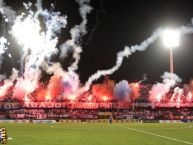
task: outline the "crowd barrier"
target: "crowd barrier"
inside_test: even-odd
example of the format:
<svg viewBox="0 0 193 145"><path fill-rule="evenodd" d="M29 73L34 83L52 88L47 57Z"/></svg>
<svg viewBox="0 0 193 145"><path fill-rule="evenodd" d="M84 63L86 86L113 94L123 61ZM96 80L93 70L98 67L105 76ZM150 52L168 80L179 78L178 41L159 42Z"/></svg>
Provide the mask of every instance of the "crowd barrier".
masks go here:
<svg viewBox="0 0 193 145"><path fill-rule="evenodd" d="M103 123L107 122L107 119L103 119L93 120L88 120L82 119L84 120L59 120L60 123Z"/></svg>
<svg viewBox="0 0 193 145"><path fill-rule="evenodd" d="M0 120L0 123L108 123L109 121L108 119L104 119L90 120L85 120L87 119L81 120L75 120L77 119L73 120L68 119L54 120L10 120L2 119L4 120ZM126 120L122 119L124 120L113 120L113 123L193 123L193 120Z"/></svg>
<svg viewBox="0 0 193 145"><path fill-rule="evenodd" d="M186 119L180 121L184 122L182 123L193 123L193 120L184 120Z"/></svg>
<svg viewBox="0 0 193 145"><path fill-rule="evenodd" d="M0 120L0 123L56 123L56 120Z"/></svg>
<svg viewBox="0 0 193 145"><path fill-rule="evenodd" d="M59 122L64 123L107 123L110 121L107 119L98 119L96 120L59 120ZM128 122L133 123L140 122L140 120L113 120L113 123L130 123Z"/></svg>
<svg viewBox="0 0 193 145"><path fill-rule="evenodd" d="M159 120L159 123L182 123L182 121L180 120Z"/></svg>
<svg viewBox="0 0 193 145"><path fill-rule="evenodd" d="M0 123L30 123L30 120L9 120L3 119L5 120L0 120Z"/></svg>
<svg viewBox="0 0 193 145"><path fill-rule="evenodd" d="M34 123L56 123L56 120L32 120L29 122Z"/></svg>
<svg viewBox="0 0 193 145"><path fill-rule="evenodd" d="M0 120L0 123L58 123L56 122L63 123L108 123L109 121L108 119L104 119L90 120L82 119L84 120L73 120L67 119L63 119L61 120ZM140 122L139 120L113 120L113 123L131 123Z"/></svg>
<svg viewBox="0 0 193 145"><path fill-rule="evenodd" d="M159 123L159 120L142 120L143 123Z"/></svg>

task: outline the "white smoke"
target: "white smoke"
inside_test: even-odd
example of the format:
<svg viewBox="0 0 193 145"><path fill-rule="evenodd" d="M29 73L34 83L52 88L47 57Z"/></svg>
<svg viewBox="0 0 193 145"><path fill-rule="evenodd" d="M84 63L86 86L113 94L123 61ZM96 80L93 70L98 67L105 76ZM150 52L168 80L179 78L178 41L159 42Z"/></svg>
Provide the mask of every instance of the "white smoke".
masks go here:
<svg viewBox="0 0 193 145"><path fill-rule="evenodd" d="M162 31L161 27L160 29L158 29L154 32L153 33L150 37L145 40L140 44L138 45L134 45L130 47L126 46L125 46L124 50L117 53L117 58L115 66L114 65L111 69L105 70L98 70L97 72L90 76L84 87L81 89L81 93L82 92L89 90L90 86L92 83L94 81L98 79L102 76L108 75L112 74L119 69L122 63L124 58L127 57L129 57L131 54L136 52L137 51L145 51L149 45L151 45L160 35Z"/></svg>
<svg viewBox="0 0 193 145"><path fill-rule="evenodd" d="M55 74L59 76L64 76L64 69L63 71L62 67L60 63L55 63L50 66L48 66L46 72L49 74Z"/></svg>
<svg viewBox="0 0 193 145"><path fill-rule="evenodd" d="M4 54L8 48L7 46L9 45L9 44L6 38L5 37L1 37L0 40L0 66L1 66L3 59L2 54Z"/></svg>
<svg viewBox="0 0 193 145"><path fill-rule="evenodd" d="M4 2L2 1L4 0L0 0L0 12L4 17L6 22L13 22L15 18L15 11L10 7L6 6Z"/></svg>
<svg viewBox="0 0 193 145"><path fill-rule="evenodd" d="M124 50L117 53L117 58L115 66L114 65L111 69L105 70L98 70L97 72L90 76L84 87L82 88L80 92L88 91L92 82L98 79L102 76L113 74L114 72L118 70L121 65L124 58L129 56L136 52L137 51L145 51L149 46L150 45L157 39L162 35L163 30L164 29L160 28L153 32L153 33L150 37L143 41L140 45L135 45L130 47L126 46L125 46ZM191 25L189 26L181 26L179 29L180 33L185 34L193 33L193 26ZM174 79L177 79L175 74L173 74ZM165 75L169 75L167 73L163 76L165 77ZM169 82L172 83L174 84L174 82ZM193 19L192 22L193 24Z"/></svg>
<svg viewBox="0 0 193 145"><path fill-rule="evenodd" d="M58 38L57 34L60 33L61 29L65 27L67 23L66 16L61 16L60 12L51 12L46 9L42 9L42 1L38 0L36 4L37 10L35 12L31 10L32 3L24 3L24 6L29 13L22 13L21 15L17 16L10 32L15 38L22 48L22 59L21 66L23 66L21 72L23 76L18 79L15 87L14 94L16 96L23 91L23 94L26 96L34 91L38 86L38 82L41 76L40 67L45 68L49 66L48 63L52 55L56 54L58 51L57 45L58 43ZM45 28L41 28L41 23L44 23ZM26 86L22 88L21 86Z"/></svg>
<svg viewBox="0 0 193 145"><path fill-rule="evenodd" d="M66 98L72 99L72 98L69 98L73 96L73 98L74 99L79 95L77 91L79 89L80 85L79 77L75 72L71 71L66 72L66 71L63 70L60 63L55 63L53 64L49 67L48 68L46 71L48 74L55 74L53 75L61 78L61 82L62 82L64 86L63 86L64 88L63 97Z"/></svg>
<svg viewBox="0 0 193 145"><path fill-rule="evenodd" d="M0 58L1 56L1 55L5 53L5 52L8 48L7 45L9 44L6 38L5 37L1 37L0 40Z"/></svg>
<svg viewBox="0 0 193 145"><path fill-rule="evenodd" d="M152 89L151 89L149 97L150 97L149 99L153 102L159 101L158 102L164 97L166 97L166 95L170 90L173 87L177 84L181 82L182 81L181 78L179 78L176 74L172 73L172 74L168 72L163 72L165 73L161 76L162 80L162 83L158 83L152 86Z"/></svg>
<svg viewBox="0 0 193 145"><path fill-rule="evenodd" d="M89 4L90 0L76 0L76 1L79 5L79 12L82 19L82 23L81 21L80 25L76 25L70 30L71 36L71 40L67 40L65 44L61 45L60 50L61 48L61 53L60 57L63 58L65 57L67 52L69 49L73 49L73 57L75 60L68 69L70 71L76 71L78 68L78 64L80 60L80 55L82 51L82 48L79 43L80 39L86 34L87 34L86 26L87 24L87 14L89 14L91 12L92 8Z"/></svg>
<svg viewBox="0 0 193 145"><path fill-rule="evenodd" d="M3 84L0 88L0 99L1 101L2 97L4 97L8 91L8 89L12 87L14 85L14 81L17 79L18 75L18 71L17 70L13 68L12 70L12 74L9 79L5 79L3 82Z"/></svg>
<svg viewBox="0 0 193 145"><path fill-rule="evenodd" d="M193 27L191 26L183 26L180 28L180 32L183 34L192 34L193 32Z"/></svg>
<svg viewBox="0 0 193 145"><path fill-rule="evenodd" d="M191 25L185 26L181 26L180 29L179 29L182 34L192 34L193 32L193 17L191 20Z"/></svg>
<svg viewBox="0 0 193 145"><path fill-rule="evenodd" d="M68 69L68 72L64 71L60 63L51 63L49 62L52 56L58 52L57 43L58 45L58 35L61 31L61 29L66 27L67 21L67 16L62 16L60 12L55 12L47 10L42 8L42 0L37 0L36 7L38 11L34 11L30 8L32 7L32 3L23 3L24 6L28 13L23 13L15 18L15 12L10 8L4 5L3 1L0 0L0 12L9 18L7 19L14 23L10 32L21 46L23 56L22 57L22 62L24 73L18 78L15 87L14 94L17 98L22 91L24 96L26 96L34 91L37 87L38 82L40 78L41 73L40 69L42 68L51 74L62 76L63 81L73 87L72 91L77 91L79 87L79 79L78 75L74 71L78 70L78 65L80 58L80 54L82 51L80 44L80 38L87 33L86 29L87 21L87 16L91 11L92 9L89 5L90 0L76 0L80 7L79 11L82 18L82 22L80 24L73 27L70 32L72 38L60 46L61 53L61 57L65 56L68 50L73 50L73 57L75 60L72 64ZM116 64L112 68L105 70L99 70L91 76L83 87L78 91L81 93L88 90L93 82L103 76L112 74L119 69L125 57L128 57L137 51L144 51L157 39L158 39L162 32L161 28L155 31L151 36L138 45L129 46L125 46L124 50L117 53ZM165 73L162 77L164 83L156 84L155 88L161 84L164 86L166 91L162 94L162 96L168 92L168 90L181 80L174 74ZM7 41L3 36L0 40L0 54L3 54L7 48ZM190 26L183 26L178 29L184 34L193 33L193 28L190 24ZM6 90L13 84L8 82L9 86L2 90ZM45 28L40 27L42 26L42 22ZM169 79L172 75L173 80Z"/></svg>
<svg viewBox="0 0 193 145"><path fill-rule="evenodd" d="M174 90L174 92L171 98L171 101L174 101L175 98L176 102L181 102L181 97L184 93L184 90L182 88L176 87Z"/></svg>
<svg viewBox="0 0 193 145"><path fill-rule="evenodd" d="M160 77L163 79L163 83L168 85L168 86L172 87L178 83L179 83L183 80L180 78L179 79L179 75L178 77L175 73L164 72L164 74Z"/></svg>
<svg viewBox="0 0 193 145"><path fill-rule="evenodd" d="M41 73L41 71L37 69L30 69L32 70L28 71L25 72L23 77L21 77L17 78L17 81L14 88L13 93L13 97L19 99L27 97L27 95L33 92L37 88L39 80L39 77Z"/></svg>

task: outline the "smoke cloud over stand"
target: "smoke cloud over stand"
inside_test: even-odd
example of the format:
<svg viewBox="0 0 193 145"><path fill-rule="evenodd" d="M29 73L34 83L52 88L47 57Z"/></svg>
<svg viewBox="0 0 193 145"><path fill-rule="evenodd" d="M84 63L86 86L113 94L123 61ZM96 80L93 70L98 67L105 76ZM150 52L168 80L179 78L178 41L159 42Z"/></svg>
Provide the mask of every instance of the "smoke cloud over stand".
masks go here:
<svg viewBox="0 0 193 145"><path fill-rule="evenodd" d="M123 50L118 52L115 64L112 68L98 71L89 77L85 84L80 84L79 76L76 72L78 69L81 53L85 53L81 45L81 40L87 33L87 22L88 24L87 16L93 9L89 4L91 0L76 0L76 2L79 6L79 11L82 21L73 27L70 31L71 38L58 46L59 35L62 29L65 29L67 25L67 16L53 10L51 11L42 7L42 0L37 0L35 4L30 3L22 3L26 11L16 15L16 12L9 7L5 5L2 0L0 2L0 11L5 21L12 26L9 32L18 44L20 46L21 58L20 71L13 69L12 77L8 78L4 76L1 77L3 83L0 87L0 94L1 100L5 99L8 90L12 88L12 98L15 99L27 101L42 101L63 100L68 99L75 100L90 90L94 82L103 76L110 75L119 69L123 62L124 58L127 58L138 51L144 51L158 39L160 38L164 29L163 28L159 28L152 33L151 36L146 39L139 44L129 46L125 46ZM137 84L133 83L129 83L125 80L118 83L114 86L109 87L108 84L104 85L99 85L92 88L93 92L104 94L109 94L105 96L114 99L118 98L120 100L130 101L139 97L140 85L141 81ZM150 93L150 101L160 101L171 89L182 80L177 75L168 73L166 72L162 77L163 81L162 83L158 83L153 86ZM1 36L0 39L0 65L3 61L2 54L6 53L9 46L8 38ZM68 54L68 49L73 51L72 57L74 61L68 66L66 71L60 63ZM187 26L182 26L177 29L183 34L193 34L193 29L192 24ZM179 96L184 93L182 88L176 88L171 100L179 99ZM49 80L44 84L41 81L43 70L50 76ZM62 59L58 62L52 61L52 56L58 56ZM39 89L45 95L40 95L40 91L38 92ZM173 80L169 79L172 74ZM108 86L111 91L107 91ZM52 10L55 6L51 5ZM35 6L35 10L31 7Z"/></svg>

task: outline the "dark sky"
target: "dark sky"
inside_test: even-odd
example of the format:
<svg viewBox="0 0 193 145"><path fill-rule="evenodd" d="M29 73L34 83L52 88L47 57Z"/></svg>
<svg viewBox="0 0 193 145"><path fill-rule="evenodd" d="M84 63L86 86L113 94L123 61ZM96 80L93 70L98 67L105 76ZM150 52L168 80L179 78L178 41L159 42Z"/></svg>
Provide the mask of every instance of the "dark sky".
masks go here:
<svg viewBox="0 0 193 145"><path fill-rule="evenodd" d="M88 34L82 39L83 51L79 67L78 73L82 82L86 81L90 75L98 70L111 68L115 64L116 58L116 53L124 48L125 45L132 46L130 45L138 44L152 34L153 31L160 27L177 27L183 25L187 25L191 23L191 19L193 16L193 0L116 0L92 0L91 4L94 8L94 9L88 18ZM169 51L162 45L161 40L157 40L154 44L149 47L147 51L143 52L138 52L134 54L129 58L124 60L120 69L109 77L118 81L124 79L128 80L129 82L141 80L144 74L147 74L149 82L160 81L160 77L165 71L169 71ZM182 37L180 46L174 50L174 72L182 78L184 82L188 82L193 76L193 34L182 36ZM69 38L69 34L68 30L75 24L80 23L81 19L77 12L78 5L72 0L44 0L44 7L48 7L51 2L55 3L57 11L60 11L68 16L68 22L67 29L64 30L60 36L60 40L61 42ZM5 0L7 4L11 6L16 10L20 10L22 7L22 0ZM6 68L4 63L2 69ZM73 60L67 60L67 62L71 62Z"/></svg>
<svg viewBox="0 0 193 145"><path fill-rule="evenodd" d="M193 13L193 1L191 0L180 1L174 0L148 0L118 1L111 1L103 0L103 7L106 13L102 13L100 19L100 23L97 28L88 46L85 50L86 52L82 55L84 56L82 60L80 69L81 71L86 70L86 76L99 69L109 68L115 64L116 57L116 53L124 48L124 44L130 46L134 44L138 44L149 36L153 31L159 27L172 26L178 26L190 24ZM116 80L126 79L129 81L135 81L141 79L142 75L146 73L150 81L159 81L160 75L169 70L169 54L167 49L163 47L160 40L159 40L149 47L147 51L134 54L128 59L125 59L120 69L112 75L112 78ZM183 36L183 38L180 47L174 51L174 70L183 80L188 81L193 75L193 68L190 66L193 66L193 45L192 41L193 35Z"/></svg>

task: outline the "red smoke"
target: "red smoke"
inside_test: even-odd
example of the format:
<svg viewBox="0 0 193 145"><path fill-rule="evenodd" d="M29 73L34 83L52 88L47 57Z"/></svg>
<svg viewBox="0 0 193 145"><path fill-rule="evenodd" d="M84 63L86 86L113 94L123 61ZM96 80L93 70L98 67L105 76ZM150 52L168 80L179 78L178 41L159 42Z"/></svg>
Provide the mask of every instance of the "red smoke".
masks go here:
<svg viewBox="0 0 193 145"><path fill-rule="evenodd" d="M131 99L133 100L137 100L135 99L139 98L140 94L139 90L140 92L140 84L138 83L131 83L130 86L132 88Z"/></svg>
<svg viewBox="0 0 193 145"><path fill-rule="evenodd" d="M60 95L61 95L63 89L62 82L62 77L60 76L55 75L53 76L52 76L50 80L47 88L47 92L45 98L46 99L50 100L51 98L51 100L56 98Z"/></svg>
<svg viewBox="0 0 193 145"><path fill-rule="evenodd" d="M41 88L38 92L37 95L36 100L42 102L40 101L45 101L45 97L47 93L47 92L45 88Z"/></svg>
<svg viewBox="0 0 193 145"><path fill-rule="evenodd" d="M113 96L113 90L115 85L113 80L110 80L106 79L103 84L97 84L92 86L92 94L98 99L103 101L112 100Z"/></svg>

